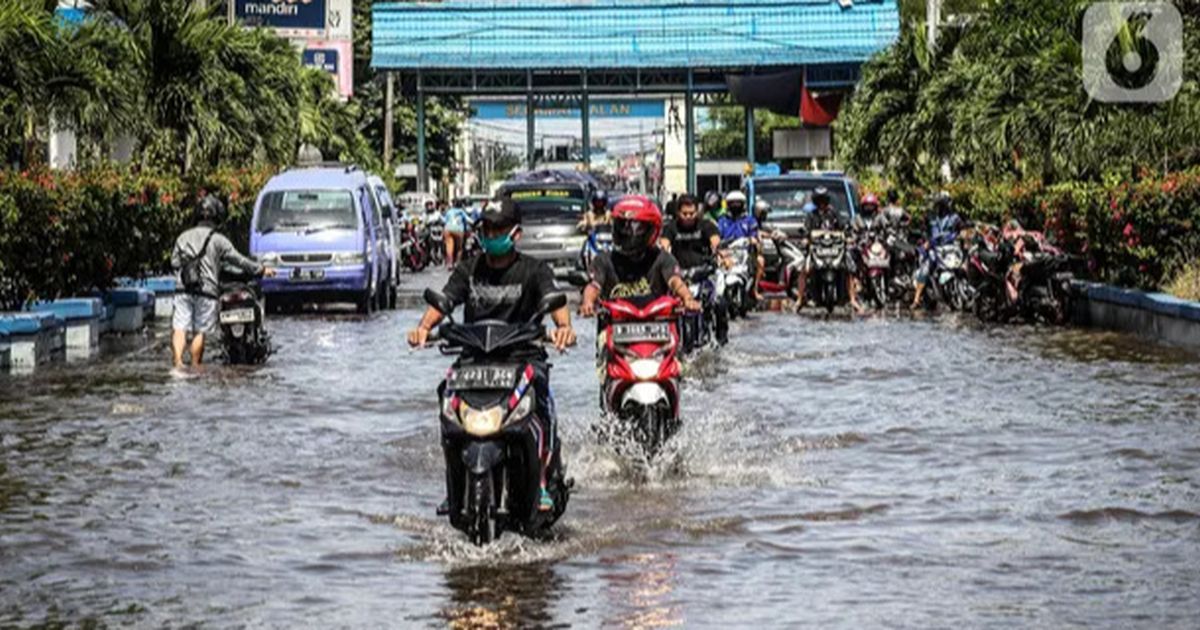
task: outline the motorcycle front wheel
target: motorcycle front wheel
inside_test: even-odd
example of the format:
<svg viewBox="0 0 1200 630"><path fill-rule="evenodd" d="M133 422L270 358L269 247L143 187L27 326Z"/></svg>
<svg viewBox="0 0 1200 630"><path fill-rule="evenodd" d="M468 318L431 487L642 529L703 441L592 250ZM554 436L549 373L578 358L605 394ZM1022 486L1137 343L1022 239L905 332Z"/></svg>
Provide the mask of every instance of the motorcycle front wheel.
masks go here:
<svg viewBox="0 0 1200 630"><path fill-rule="evenodd" d="M494 494L493 486L494 482L491 470L480 475L470 474L470 495L468 529L467 534L472 543L478 546L483 546L491 543L496 539L498 532L493 500Z"/></svg>

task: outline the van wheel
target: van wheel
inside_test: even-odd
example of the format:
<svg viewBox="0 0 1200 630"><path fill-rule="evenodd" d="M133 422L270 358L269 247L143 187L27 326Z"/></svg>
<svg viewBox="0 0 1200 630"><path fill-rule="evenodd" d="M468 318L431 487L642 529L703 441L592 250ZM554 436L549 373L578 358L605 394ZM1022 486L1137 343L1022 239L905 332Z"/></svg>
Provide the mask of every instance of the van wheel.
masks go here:
<svg viewBox="0 0 1200 630"><path fill-rule="evenodd" d="M365 315L369 314L373 310L374 302L374 297L368 289L361 294L356 301L356 309L358 314Z"/></svg>

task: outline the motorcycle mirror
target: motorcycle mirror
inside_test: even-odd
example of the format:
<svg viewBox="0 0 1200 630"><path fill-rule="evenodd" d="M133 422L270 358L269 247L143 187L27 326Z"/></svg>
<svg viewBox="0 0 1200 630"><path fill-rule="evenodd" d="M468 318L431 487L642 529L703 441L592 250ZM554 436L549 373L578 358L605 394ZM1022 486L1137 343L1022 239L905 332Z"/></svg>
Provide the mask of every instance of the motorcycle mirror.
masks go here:
<svg viewBox="0 0 1200 630"><path fill-rule="evenodd" d="M425 301L428 305L441 313L445 316L451 315L454 309L454 305L446 296L431 288L427 288L423 295Z"/></svg>
<svg viewBox="0 0 1200 630"><path fill-rule="evenodd" d="M538 311L539 315L545 315L567 306L568 300L566 295L561 293L555 293L544 297L540 302Z"/></svg>

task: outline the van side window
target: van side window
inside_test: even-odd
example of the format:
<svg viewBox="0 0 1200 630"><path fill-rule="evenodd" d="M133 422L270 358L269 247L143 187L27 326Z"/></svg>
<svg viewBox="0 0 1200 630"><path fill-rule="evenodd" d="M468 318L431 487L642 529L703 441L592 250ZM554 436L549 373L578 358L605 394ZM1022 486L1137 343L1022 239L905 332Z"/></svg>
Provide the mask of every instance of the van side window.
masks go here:
<svg viewBox="0 0 1200 630"><path fill-rule="evenodd" d="M376 199L373 191L371 191L370 186L363 189L366 200L366 206L369 210L371 223L375 226L380 226L382 223L381 211Z"/></svg>

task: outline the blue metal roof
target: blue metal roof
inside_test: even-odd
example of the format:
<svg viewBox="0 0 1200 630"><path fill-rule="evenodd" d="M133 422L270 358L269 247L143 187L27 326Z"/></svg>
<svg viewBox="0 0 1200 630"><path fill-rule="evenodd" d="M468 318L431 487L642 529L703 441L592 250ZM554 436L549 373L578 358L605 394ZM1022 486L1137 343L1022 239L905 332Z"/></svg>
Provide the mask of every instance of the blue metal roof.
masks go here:
<svg viewBox="0 0 1200 630"><path fill-rule="evenodd" d="M635 68L740 68L862 62L897 39L900 30L896 0L855 0L845 9L835 0L577 0L573 2L538 0L512 2L473 0L446 0L436 3L383 3L373 5L373 67L393 69L612 69Z"/></svg>

